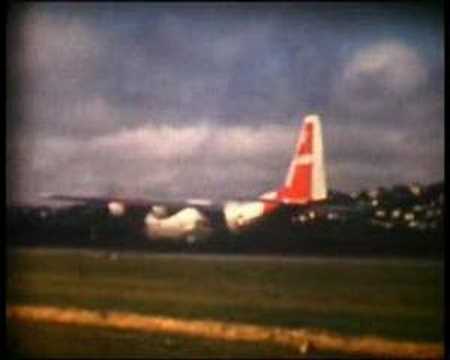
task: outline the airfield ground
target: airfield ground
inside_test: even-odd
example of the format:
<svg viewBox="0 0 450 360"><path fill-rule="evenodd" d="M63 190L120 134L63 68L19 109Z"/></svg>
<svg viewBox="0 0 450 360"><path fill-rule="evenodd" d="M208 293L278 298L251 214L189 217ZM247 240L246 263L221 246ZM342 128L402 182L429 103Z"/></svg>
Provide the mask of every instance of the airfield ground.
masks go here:
<svg viewBox="0 0 450 360"><path fill-rule="evenodd" d="M40 249L9 252L7 274L7 303L11 306L51 306L61 309L74 308L105 312L109 311L161 316L187 320L213 320L228 323L251 324L266 327L314 329L351 337L376 336L390 341L424 343L443 346L443 264L437 261L405 260L354 260L318 258L247 257L207 256L141 256L137 254L109 254L104 252L62 251ZM10 345L19 353L29 356L186 357L208 356L213 357L299 357L298 349L265 342L249 343L196 338L160 332L144 335L135 331L30 321L12 318L8 320L8 337ZM338 355L315 349L310 355Z"/></svg>
<svg viewBox="0 0 450 360"><path fill-rule="evenodd" d="M11 326L15 335L14 343L9 345L14 348L18 357L22 356L29 357L35 356L47 358L55 357L59 358L64 357L74 358L78 357L89 358L132 358L136 357L157 358L199 358L207 356L214 358L243 358L247 357L258 358L297 358L301 356L294 348L290 348L270 343L256 343L234 342L197 338L154 332L147 334L139 332L104 328L84 327L47 323L23 321L14 321Z"/></svg>

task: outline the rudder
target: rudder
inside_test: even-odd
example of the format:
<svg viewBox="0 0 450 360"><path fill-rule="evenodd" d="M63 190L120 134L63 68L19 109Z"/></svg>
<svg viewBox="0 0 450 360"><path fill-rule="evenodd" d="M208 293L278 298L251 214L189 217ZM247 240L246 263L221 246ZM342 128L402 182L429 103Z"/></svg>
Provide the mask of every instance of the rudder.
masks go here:
<svg viewBox="0 0 450 360"><path fill-rule="evenodd" d="M298 138L294 155L292 160L283 186L277 193L278 199L285 203L292 203L301 204L313 201L318 201L326 199L327 193L323 151L323 141L320 117L314 114L306 116Z"/></svg>

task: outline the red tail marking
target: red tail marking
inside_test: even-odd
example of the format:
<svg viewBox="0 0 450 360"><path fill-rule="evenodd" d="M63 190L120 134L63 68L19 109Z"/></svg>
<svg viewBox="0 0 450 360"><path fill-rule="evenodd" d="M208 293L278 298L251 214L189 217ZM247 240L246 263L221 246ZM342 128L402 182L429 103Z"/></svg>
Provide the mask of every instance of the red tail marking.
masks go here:
<svg viewBox="0 0 450 360"><path fill-rule="evenodd" d="M295 167L294 175L291 187L283 187L278 193L278 197L281 199L302 201L306 201L311 198L312 172L312 164L300 164Z"/></svg>
<svg viewBox="0 0 450 360"><path fill-rule="evenodd" d="M295 173L292 185L290 189L289 189L293 196L303 199L310 199L311 195L311 188L312 168L312 164L305 164L296 166Z"/></svg>
<svg viewBox="0 0 450 360"><path fill-rule="evenodd" d="M273 212L274 211L279 207L279 204L274 202L265 202L263 203L264 207L263 210L263 214L266 215Z"/></svg>

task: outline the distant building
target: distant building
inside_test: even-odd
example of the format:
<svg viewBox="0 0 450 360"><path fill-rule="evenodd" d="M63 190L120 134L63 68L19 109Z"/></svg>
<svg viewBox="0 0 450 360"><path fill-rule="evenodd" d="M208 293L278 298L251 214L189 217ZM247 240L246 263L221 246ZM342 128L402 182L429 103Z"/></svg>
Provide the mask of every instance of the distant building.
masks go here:
<svg viewBox="0 0 450 360"><path fill-rule="evenodd" d="M428 225L424 222L419 222L418 225L419 230L423 230L422 231L427 229L428 227Z"/></svg>
<svg viewBox="0 0 450 360"><path fill-rule="evenodd" d="M379 190L377 189L372 189L368 191L368 195L371 199L375 199L377 198L379 194Z"/></svg>
<svg viewBox="0 0 450 360"><path fill-rule="evenodd" d="M426 212L425 217L428 219L434 218L435 216L435 211L432 209L428 209Z"/></svg>
<svg viewBox="0 0 450 360"><path fill-rule="evenodd" d="M415 221L410 221L408 224L408 225L410 228L414 228L417 227L418 223Z"/></svg>
<svg viewBox="0 0 450 360"><path fill-rule="evenodd" d="M308 217L304 214L300 214L296 216L293 216L292 218L292 222L295 223L304 223L308 221Z"/></svg>
<svg viewBox="0 0 450 360"><path fill-rule="evenodd" d="M386 229L392 229L394 226L394 224L390 222L386 221L376 220L377 219L372 219L370 222L374 225L382 227Z"/></svg>
<svg viewBox="0 0 450 360"><path fill-rule="evenodd" d="M395 209L391 212L391 216L393 219L397 219L400 218L402 211L401 213L401 209L397 209L399 208Z"/></svg>
<svg viewBox="0 0 450 360"><path fill-rule="evenodd" d="M409 186L409 190L415 195L418 196L422 193L422 190L420 186L415 184Z"/></svg>
<svg viewBox="0 0 450 360"><path fill-rule="evenodd" d="M414 220L415 216L414 218L414 213L408 212L410 213L406 213L404 214L404 218L406 221L410 221Z"/></svg>
<svg viewBox="0 0 450 360"><path fill-rule="evenodd" d="M339 219L339 215L337 213L333 212L329 212L327 215L327 219L332 221L337 220Z"/></svg>

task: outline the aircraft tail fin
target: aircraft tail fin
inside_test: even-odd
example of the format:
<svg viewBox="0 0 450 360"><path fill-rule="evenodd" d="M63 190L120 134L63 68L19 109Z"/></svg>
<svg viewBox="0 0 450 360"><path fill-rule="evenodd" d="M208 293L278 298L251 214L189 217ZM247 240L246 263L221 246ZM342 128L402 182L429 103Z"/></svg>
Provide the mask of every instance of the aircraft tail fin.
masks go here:
<svg viewBox="0 0 450 360"><path fill-rule="evenodd" d="M323 200L327 198L327 189L324 158L322 131L320 119L318 115L313 114L305 117L303 125L300 131L294 155L289 168L284 184L277 192L277 199L285 203L302 204L310 202Z"/></svg>

